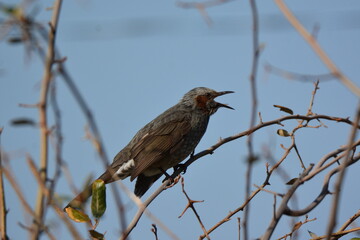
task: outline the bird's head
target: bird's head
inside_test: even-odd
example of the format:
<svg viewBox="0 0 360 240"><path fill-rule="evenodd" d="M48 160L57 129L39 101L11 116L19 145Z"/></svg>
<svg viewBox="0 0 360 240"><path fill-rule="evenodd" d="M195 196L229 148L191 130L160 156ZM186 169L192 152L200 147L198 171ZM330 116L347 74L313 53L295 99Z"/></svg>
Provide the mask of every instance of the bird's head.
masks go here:
<svg viewBox="0 0 360 240"><path fill-rule="evenodd" d="M183 103L188 106L198 110L202 111L206 114L212 115L213 114L221 107L229 108L234 110L233 108L225 104L220 103L215 101L214 99L219 96L231 93L235 93L232 91L224 91L218 92L214 90L208 88L202 87L198 87L191 90L185 94L181 101Z"/></svg>

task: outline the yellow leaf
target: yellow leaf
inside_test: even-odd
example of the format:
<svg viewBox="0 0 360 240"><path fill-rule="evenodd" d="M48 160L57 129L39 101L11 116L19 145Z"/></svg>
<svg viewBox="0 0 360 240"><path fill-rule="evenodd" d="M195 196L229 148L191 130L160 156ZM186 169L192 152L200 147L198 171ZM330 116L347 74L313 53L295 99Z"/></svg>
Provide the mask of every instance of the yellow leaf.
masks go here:
<svg viewBox="0 0 360 240"><path fill-rule="evenodd" d="M91 222L91 221L88 215L81 211L70 207L67 207L65 210L69 217L70 218L74 221L77 222Z"/></svg>

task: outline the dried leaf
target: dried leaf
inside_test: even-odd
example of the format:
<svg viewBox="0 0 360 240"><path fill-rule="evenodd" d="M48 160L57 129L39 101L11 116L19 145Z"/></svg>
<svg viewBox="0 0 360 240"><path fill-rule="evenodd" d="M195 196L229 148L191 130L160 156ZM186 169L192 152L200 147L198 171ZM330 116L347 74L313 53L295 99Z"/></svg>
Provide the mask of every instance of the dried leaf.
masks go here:
<svg viewBox="0 0 360 240"><path fill-rule="evenodd" d="M105 234L100 233L94 230L89 230L89 232L92 238L96 239L101 240L105 238Z"/></svg>
<svg viewBox="0 0 360 240"><path fill-rule="evenodd" d="M12 44L16 44L24 42L22 41L24 40L20 37L9 37L11 38L7 39L8 43Z"/></svg>
<svg viewBox="0 0 360 240"><path fill-rule="evenodd" d="M68 215L73 221L78 222L91 222L91 221L88 215L81 211L70 207L67 207L65 210Z"/></svg>
<svg viewBox="0 0 360 240"><path fill-rule="evenodd" d="M304 224L300 221L298 222L294 225L292 230L293 232L299 229L299 228Z"/></svg>
<svg viewBox="0 0 360 240"><path fill-rule="evenodd" d="M278 129L277 132L277 134L284 137L287 137L292 136L284 129Z"/></svg>
<svg viewBox="0 0 360 240"><path fill-rule="evenodd" d="M26 118L18 118L11 120L11 124L15 126L24 125L26 125L35 126L36 124L32 119Z"/></svg>
<svg viewBox="0 0 360 240"><path fill-rule="evenodd" d="M296 181L298 178L294 178L290 180L285 184L288 185L293 185Z"/></svg>
<svg viewBox="0 0 360 240"><path fill-rule="evenodd" d="M104 180L98 179L94 181L92 185L92 198L91 207L92 213L95 218L100 218L104 213L106 209L106 189Z"/></svg>
<svg viewBox="0 0 360 240"><path fill-rule="evenodd" d="M293 111L289 108L283 106L277 105L272 105L275 107L279 108L279 110L287 113L291 115L293 115Z"/></svg>

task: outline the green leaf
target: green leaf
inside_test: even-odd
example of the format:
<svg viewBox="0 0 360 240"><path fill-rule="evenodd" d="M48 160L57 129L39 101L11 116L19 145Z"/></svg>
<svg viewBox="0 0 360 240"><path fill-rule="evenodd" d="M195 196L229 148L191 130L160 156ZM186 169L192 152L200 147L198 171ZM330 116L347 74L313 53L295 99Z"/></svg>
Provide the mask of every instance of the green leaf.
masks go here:
<svg viewBox="0 0 360 240"><path fill-rule="evenodd" d="M282 129L278 129L277 132L277 134L284 137L287 137L292 136L286 131L288 130Z"/></svg>
<svg viewBox="0 0 360 240"><path fill-rule="evenodd" d="M283 106L277 105L272 105L275 107L279 108L279 110L287 113L291 115L293 115L293 111L289 108Z"/></svg>
<svg viewBox="0 0 360 240"><path fill-rule="evenodd" d="M360 240L360 238L352 238L349 240Z"/></svg>
<svg viewBox="0 0 360 240"><path fill-rule="evenodd" d="M98 232L94 230L89 230L89 232L92 238L100 240L106 239L105 238L104 234Z"/></svg>
<svg viewBox="0 0 360 240"><path fill-rule="evenodd" d="M91 222L91 221L88 215L81 211L70 207L67 207L65 210L68 215L73 221L78 222Z"/></svg>
<svg viewBox="0 0 360 240"><path fill-rule="evenodd" d="M92 213L95 218L100 218L104 213L106 209L106 189L104 181L100 179L98 179L94 181L92 185L92 198L91 207Z"/></svg>

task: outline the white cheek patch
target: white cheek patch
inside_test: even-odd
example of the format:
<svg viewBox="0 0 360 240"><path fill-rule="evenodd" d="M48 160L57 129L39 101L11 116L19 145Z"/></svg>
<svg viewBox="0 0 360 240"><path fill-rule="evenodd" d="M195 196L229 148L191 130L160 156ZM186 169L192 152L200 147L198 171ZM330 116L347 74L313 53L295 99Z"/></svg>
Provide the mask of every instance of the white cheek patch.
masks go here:
<svg viewBox="0 0 360 240"><path fill-rule="evenodd" d="M122 165L120 167L115 173L115 175L116 175L121 178L122 177L126 177L130 175L135 166L135 162L134 159L132 159L128 161Z"/></svg>

